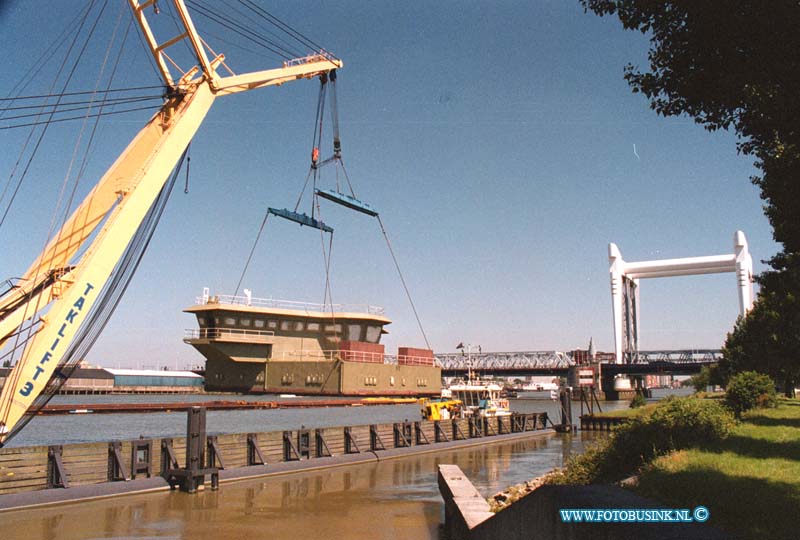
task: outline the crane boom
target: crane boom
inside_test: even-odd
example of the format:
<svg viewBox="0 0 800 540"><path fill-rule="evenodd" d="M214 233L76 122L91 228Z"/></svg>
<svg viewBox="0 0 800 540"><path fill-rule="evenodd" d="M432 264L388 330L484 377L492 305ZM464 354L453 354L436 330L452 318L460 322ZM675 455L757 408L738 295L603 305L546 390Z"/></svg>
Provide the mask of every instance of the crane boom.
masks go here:
<svg viewBox="0 0 800 540"><path fill-rule="evenodd" d="M47 385L95 304L134 235L217 97L304 78L311 78L341 67L343 62L326 54L316 54L271 70L221 77L215 71L223 59L221 55L209 60L183 1L173 0L186 32L161 44L157 43L142 11L154 1L128 0L170 91L163 106L147 123L90 192L23 276L19 286L0 298L0 346L22 327L24 322L38 317L36 330L7 378L0 397L0 446ZM164 49L185 39L194 50L199 64L182 74L176 81L164 60ZM72 260L98 227L101 227L77 262Z"/></svg>

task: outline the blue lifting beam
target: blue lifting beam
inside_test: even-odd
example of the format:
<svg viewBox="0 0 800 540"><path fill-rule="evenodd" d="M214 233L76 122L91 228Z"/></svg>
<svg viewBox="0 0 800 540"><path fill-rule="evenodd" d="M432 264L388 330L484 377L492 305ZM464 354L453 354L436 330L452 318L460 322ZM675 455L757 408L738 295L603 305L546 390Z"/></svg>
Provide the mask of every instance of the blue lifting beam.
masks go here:
<svg viewBox="0 0 800 540"><path fill-rule="evenodd" d="M322 190L319 189L315 191L318 196L351 209L373 217L378 217L378 212L369 205L355 198L338 192L333 190Z"/></svg>
<svg viewBox="0 0 800 540"><path fill-rule="evenodd" d="M315 219L307 215L294 212L287 209L282 209L268 208L268 213L297 223L303 226L303 225L322 230L326 232L333 233L334 229L328 226L323 222Z"/></svg>

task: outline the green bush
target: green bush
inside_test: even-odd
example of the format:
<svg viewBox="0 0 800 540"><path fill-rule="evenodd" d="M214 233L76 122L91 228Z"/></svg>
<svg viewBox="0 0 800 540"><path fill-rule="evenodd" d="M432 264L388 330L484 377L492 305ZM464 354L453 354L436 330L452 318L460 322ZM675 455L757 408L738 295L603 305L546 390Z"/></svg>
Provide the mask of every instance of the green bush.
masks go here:
<svg viewBox="0 0 800 540"><path fill-rule="evenodd" d="M710 370L707 366L703 366L700 372L690 378L690 383L694 388L696 392L700 392L705 391L710 384L711 374Z"/></svg>
<svg viewBox="0 0 800 540"><path fill-rule="evenodd" d="M613 430L611 436L590 447L586 452L570 460L565 470L553 479L552 483L586 484L590 483L616 481L635 473L641 466L666 453L719 440L727 436L735 424L732 414L718 402L691 398L670 398L659 403L651 413L634 417Z"/></svg>
<svg viewBox="0 0 800 540"><path fill-rule="evenodd" d="M745 411L758 407L773 407L777 405L777 400L774 382L769 376L753 371L745 371L732 376L728 382L725 399L727 404L738 418Z"/></svg>
<svg viewBox="0 0 800 540"><path fill-rule="evenodd" d="M629 407L633 409L642 407L646 405L646 399L642 393L637 392L633 399L630 401Z"/></svg>

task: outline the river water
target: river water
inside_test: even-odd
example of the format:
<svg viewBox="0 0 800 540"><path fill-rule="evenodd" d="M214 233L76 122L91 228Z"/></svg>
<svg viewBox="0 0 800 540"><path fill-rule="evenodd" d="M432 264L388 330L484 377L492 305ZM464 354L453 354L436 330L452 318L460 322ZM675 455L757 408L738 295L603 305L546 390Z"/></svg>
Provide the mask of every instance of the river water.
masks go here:
<svg viewBox="0 0 800 540"><path fill-rule="evenodd" d="M186 412L78 414L37 416L9 443L7 447L94 442L143 438L178 437L186 434ZM356 407L327 407L299 409L236 410L207 411L207 433L214 434L294 430L304 426L309 429L326 427L388 423L420 419L420 405L413 404L375 405ZM106 403L211 401L226 400L292 401L278 396L239 396L206 394L201 396L190 395L105 395L55 396L51 403L79 404ZM511 399L511 409L516 412L547 412L553 421L558 422L560 418L558 402L547 399ZM603 410L627 406L627 402L608 402ZM578 403L573 403L573 421L577 422L580 409ZM332 400L328 397L316 399ZM306 400L315 398L302 397Z"/></svg>
<svg viewBox="0 0 800 540"><path fill-rule="evenodd" d="M443 521L443 504L438 490L436 473L438 464L458 464L485 497L511 485L538 476L562 464L572 452L580 451L592 434L542 436L513 443L491 444L475 448L406 457L399 459L266 479L256 479L222 485L218 492L206 491L193 495L176 492L161 492L0 514L3 540L120 539L180 539L241 540L251 538L288 539L321 538L362 540L385 539L438 539Z"/></svg>
<svg viewBox="0 0 800 540"><path fill-rule="evenodd" d="M542 435L523 441L489 444L473 448L410 456L398 459L264 479L254 479L221 485L219 492L206 491L191 495L178 492L162 492L2 513L2 540L133 539L180 539L245 540L251 538L289 539L320 538L362 540L385 539L439 539L444 507L437 486L437 465L457 464L486 498L506 487L539 476L556 467L561 467L570 455L579 451L599 434L579 431L575 434ZM150 413L146 414L109 414L38 417L13 441L13 446L73 442L181 435L185 427L185 413ZM208 433L276 430L391 422L418 418L417 404L252 411L209 411ZM548 400L517 399L510 407L517 412L548 412L553 419L558 418L558 404ZM58 397L59 402L109 401L109 396ZM114 400L154 400L154 396L113 396ZM187 396L160 396L158 400L185 401ZM626 403L604 403L604 409L627 407ZM197 400L213 400L222 396L201 396ZM574 407L575 421L580 410Z"/></svg>

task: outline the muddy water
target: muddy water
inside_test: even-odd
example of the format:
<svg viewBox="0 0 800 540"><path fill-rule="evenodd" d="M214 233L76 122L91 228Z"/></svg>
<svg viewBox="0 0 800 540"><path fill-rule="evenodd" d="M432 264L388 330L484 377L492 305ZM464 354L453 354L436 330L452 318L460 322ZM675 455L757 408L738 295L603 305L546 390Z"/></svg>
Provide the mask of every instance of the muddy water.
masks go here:
<svg viewBox="0 0 800 540"><path fill-rule="evenodd" d="M106 441L142 438L178 437L185 435L186 412L164 413L83 414L34 417L30 424L7 446L12 447ZM341 407L294 409L208 411L207 428L209 434L256 432L294 430L304 426L310 428L388 423L419 419L419 404L402 404L361 407ZM58 396L53 402L87 405L90 409L92 403L164 402L197 399L199 396L115 395L111 396ZM542 400L520 399L511 401L511 409L516 412L546 412L555 423L560 420L559 404L546 398ZM609 402L603 404L603 409L627 408L628 402ZM573 406L573 421L577 422L580 408L576 402ZM206 396L202 400L231 399L231 396ZM255 396L245 396L241 399L251 399Z"/></svg>
<svg viewBox="0 0 800 540"><path fill-rule="evenodd" d="M3 540L120 539L178 539L253 540L257 538L302 540L307 539L437 539L443 516L443 505L438 490L436 473L438 464L453 463L459 465L483 495L488 496L509 485L534 477L562 464L569 454L580 450L592 433L557 435L428 455L412 456L400 459L274 478L223 484L218 492L208 491L193 495L176 492L162 492L0 514Z"/></svg>

